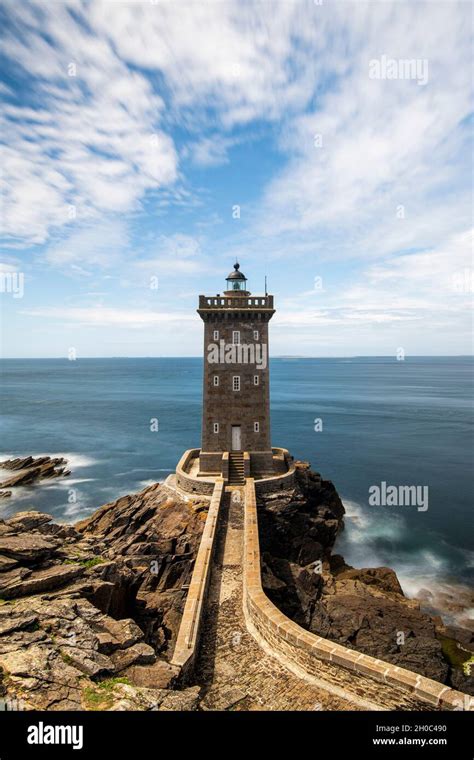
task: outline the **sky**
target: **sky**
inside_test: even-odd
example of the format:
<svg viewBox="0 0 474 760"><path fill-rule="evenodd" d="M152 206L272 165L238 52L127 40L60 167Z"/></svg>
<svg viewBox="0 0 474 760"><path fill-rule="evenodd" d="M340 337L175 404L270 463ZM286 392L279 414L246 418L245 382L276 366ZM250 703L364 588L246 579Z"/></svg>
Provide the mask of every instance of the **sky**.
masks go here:
<svg viewBox="0 0 474 760"><path fill-rule="evenodd" d="M263 293L265 275L277 309L271 324L270 354L313 356L394 355L451 355L472 353L472 8L470 2L288 0L243 1L38 2L2 0L0 70L2 181L0 276L3 357L90 357L131 356L199 356L202 352L202 323L196 312L199 294L215 295L225 290L225 278L238 258L252 294Z"/></svg>

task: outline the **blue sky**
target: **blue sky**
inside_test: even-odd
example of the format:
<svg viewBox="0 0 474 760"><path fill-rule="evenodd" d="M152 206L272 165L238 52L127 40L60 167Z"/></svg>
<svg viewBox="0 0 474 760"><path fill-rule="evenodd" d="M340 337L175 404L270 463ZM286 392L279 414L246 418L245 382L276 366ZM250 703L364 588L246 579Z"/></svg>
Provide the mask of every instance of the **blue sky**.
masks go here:
<svg viewBox="0 0 474 760"><path fill-rule="evenodd" d="M3 39L1 65L3 201L2 208L2 351L6 357L65 357L73 347L78 357L199 355L202 350L202 324L196 314L197 294L222 292L225 277L237 256L253 293L262 292L265 273L278 310L272 322L271 353L316 356L393 355L401 346L407 354L466 354L472 352L471 74L471 7L469 2L267 2L13 2L0 4ZM384 68L375 79L370 73L372 61L395 61L390 77ZM12 291L22 275L21 295Z"/></svg>

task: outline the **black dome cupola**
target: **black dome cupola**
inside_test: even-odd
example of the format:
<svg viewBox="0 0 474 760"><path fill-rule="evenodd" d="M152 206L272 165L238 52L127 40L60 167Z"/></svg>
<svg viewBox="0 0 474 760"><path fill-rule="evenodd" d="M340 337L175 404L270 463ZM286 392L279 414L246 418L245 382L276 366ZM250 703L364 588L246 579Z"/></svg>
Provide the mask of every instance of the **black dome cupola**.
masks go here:
<svg viewBox="0 0 474 760"><path fill-rule="evenodd" d="M247 292L247 279L244 274L240 270L240 265L237 261L234 265L234 270L228 275L226 279L227 285L227 291L232 291Z"/></svg>

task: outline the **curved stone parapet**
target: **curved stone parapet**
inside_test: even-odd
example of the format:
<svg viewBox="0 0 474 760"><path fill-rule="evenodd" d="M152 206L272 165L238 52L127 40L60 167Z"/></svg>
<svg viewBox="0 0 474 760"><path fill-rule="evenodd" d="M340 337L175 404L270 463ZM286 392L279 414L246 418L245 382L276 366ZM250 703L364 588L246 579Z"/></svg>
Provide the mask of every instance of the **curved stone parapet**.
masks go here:
<svg viewBox="0 0 474 760"><path fill-rule="evenodd" d="M274 464L276 471L275 475L265 477L261 479L254 479L255 490L258 494L269 493L287 489L293 487L295 476L295 464L287 449L274 447L272 450L274 455Z"/></svg>
<svg viewBox="0 0 474 760"><path fill-rule="evenodd" d="M419 674L358 652L313 634L302 628L284 615L264 593L261 581L260 556L255 484L252 478L247 478L245 487L244 560L243 564L244 600L244 610L248 626L255 636L290 668L309 677L323 678L351 692L363 690L367 697L391 709L429 709L466 710L473 709L473 698L449 687Z"/></svg>
<svg viewBox="0 0 474 760"><path fill-rule="evenodd" d="M187 493L207 496L212 494L216 480L216 475L199 475L199 462L200 448L194 448L185 451L180 459L176 468L176 484L178 488ZM255 477L255 486L259 494L283 490L292 487L294 483L295 471L294 462L287 449L275 447L273 449L275 474L267 475L260 477ZM221 477L228 483L229 469L229 452L223 452L221 465L222 469ZM245 477L250 476L251 460L251 453L243 451L244 457Z"/></svg>
<svg viewBox="0 0 474 760"><path fill-rule="evenodd" d="M198 477L188 471L193 460L198 460L200 448L193 448L185 451L180 459L176 468L176 485L182 490L188 493L193 493L198 494L209 495L213 493L216 478L208 477Z"/></svg>

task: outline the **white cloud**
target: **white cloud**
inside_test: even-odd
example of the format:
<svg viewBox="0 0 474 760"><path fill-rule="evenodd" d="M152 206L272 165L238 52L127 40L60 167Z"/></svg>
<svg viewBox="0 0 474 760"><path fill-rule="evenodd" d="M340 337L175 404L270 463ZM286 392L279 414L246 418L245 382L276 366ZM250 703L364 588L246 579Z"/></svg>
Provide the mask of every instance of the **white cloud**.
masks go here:
<svg viewBox="0 0 474 760"><path fill-rule="evenodd" d="M382 342L389 331L406 328L465 334L468 297L457 288L469 267L467 237L458 234L470 217L471 180L466 164L471 81L468 3L334 2L320 6L309 0L283 2L125 3L71 0L52 6L39 2L18 3L5 3L13 24L4 29L4 51L25 85L21 106L8 88L1 89L8 101L3 113L5 203L2 214L8 246L51 242L45 256L47 263L86 278L98 271L115 286L141 283L151 275L199 275L213 268L204 219L220 224L219 187L192 188L180 172L192 165L204 168L227 164L246 213L218 254L247 250L267 260L295 258L314 276L327 266L337 275L340 260L353 259L354 275L339 292L293 298L274 318L289 333L302 325L302 342L309 341L315 326L325 326L324 340L339 340L340 331L381 329ZM368 62L383 55L399 58L427 58L430 78L424 87L408 80L370 80ZM154 210L180 207L174 218L176 232L147 223L140 245L133 251L126 226L148 193L158 190ZM251 168L230 165L231 146L261 135L268 150L253 176ZM184 212L195 212L200 204L201 217L195 225L204 235L193 235ZM257 191L266 171L273 171L260 199ZM184 167L178 167L178 152L170 135L177 126L176 137ZM101 308L93 318L116 319ZM147 312L137 312L130 320L137 325ZM77 310L66 312L86 322L88 317ZM68 65L74 63L76 76L68 76ZM320 133L323 146L315 148L314 139Z"/></svg>
<svg viewBox="0 0 474 760"><path fill-rule="evenodd" d="M335 237L333 255L371 255L417 244L430 226L434 239L457 229L466 210L467 192L427 203L426 198L446 189L457 173L464 132L458 125L469 111L469 28L464 4L334 3L329 8L309 2L267 2L180 3L179 10L173 3L83 3L73 0L51 10L39 2L8 9L24 27L21 38L6 35L4 52L36 79L43 104L41 109L7 107L5 134L10 147L4 158L12 198L4 210L7 235L27 235L29 242L44 242L51 226L67 224L68 204L75 204L79 219L134 209L147 190L170 185L178 178L176 149L162 125L177 122L196 135L204 123L214 125L213 133L192 138L182 151L201 167L223 164L231 139L225 130L253 120L278 121L281 128L281 148L290 154L290 161L268 187L258 216L257 233L271 239L284 234L301 249L330 234ZM424 88L413 81L378 81L368 79L368 60L383 54L429 59L430 79ZM144 75L130 69L130 65L144 67L151 76L160 74L168 107ZM399 203L406 207L406 223L400 224L395 215ZM314 133L322 133L323 148L313 148ZM76 65L76 77L66 76L69 63ZM40 34L49 34L51 45Z"/></svg>
<svg viewBox="0 0 474 760"><path fill-rule="evenodd" d="M54 320L59 320L79 326L91 326L102 327L106 326L118 328L129 328L138 329L162 325L176 325L196 320L194 314L187 312L160 312L135 309L117 308L101 306L89 307L49 307L23 310L22 314L34 317L41 317Z"/></svg>
<svg viewBox="0 0 474 760"><path fill-rule="evenodd" d="M447 340L448 353L470 353L472 345L472 327L470 318L473 302L472 230L452 236L434 249L390 259L367 267L348 285L338 283L336 287L325 282L323 291L315 289L287 299L278 305L274 321L279 333L298 332L298 342L316 355L325 347L333 355L348 354L388 354L400 345L414 347L412 353L435 353L439 340Z"/></svg>
<svg viewBox="0 0 474 760"><path fill-rule="evenodd" d="M129 242L127 225L123 221L115 220L101 222L95 225L72 230L71 234L67 237L50 246L45 253L45 259L51 265L83 274L92 274L86 269L114 269L118 272L125 258Z"/></svg>
<svg viewBox="0 0 474 760"><path fill-rule="evenodd" d="M201 167L211 167L223 165L229 162L227 150L233 142L219 135L215 135L211 137L205 137L186 148L183 156L189 156L195 165Z"/></svg>
<svg viewBox="0 0 474 760"><path fill-rule="evenodd" d="M470 43L466 5L445 4L430 6L428 16L425 4L366 4L360 3L343 21L339 15L342 5L335 4L328 36L329 54L320 64L330 74L335 50L341 51L341 35L347 35L349 67L337 77L334 85L319 95L312 112L292 118L284 131L281 145L290 155L290 160L269 184L256 221L256 233L265 236L269 247L287 248L294 240L300 249L312 250L319 258L376 257L405 248L431 245L460 228L470 217L470 185L465 158L469 133L466 120L470 112L471 81L468 66ZM396 58L427 58L430 64L430 79L424 88L411 80L369 80L368 60L386 53ZM362 34L359 25L362 19L366 23Z"/></svg>
<svg viewBox="0 0 474 760"><path fill-rule="evenodd" d="M14 272L18 272L20 268L20 264L19 263L15 264L12 264L6 261L0 261L0 273L3 274L11 274Z"/></svg>
<svg viewBox="0 0 474 760"><path fill-rule="evenodd" d="M175 106L181 109L201 107L200 118L204 118L205 108L212 107L226 126L248 122L255 117L278 118L287 110L301 107L312 95L310 84L315 68L309 55L299 56L297 44L303 25L318 24L318 11L313 3L281 2L272 4L270 13L268 3L256 1L250 4L231 2L180 2L179 13L172 3L149 3L112 5L107 3L95 3L91 8L90 19L95 28L111 40L123 59L135 65L163 72ZM314 34L322 40L324 32L322 28ZM295 75L299 63L299 74Z"/></svg>
<svg viewBox="0 0 474 760"><path fill-rule="evenodd" d="M26 6L9 5L9 13L24 23L21 38L5 33L5 52L36 84L36 97L42 103L39 109L8 105L3 116L2 133L7 147L3 151L5 202L3 210L4 235L9 239L21 238L28 244L42 243L48 238L51 228L65 226L69 221L72 206L80 222L108 212L121 212L133 209L147 190L168 186L177 179L177 156L172 140L162 129L163 103L144 76L132 71L119 59L108 41L87 30L87 24L78 24L67 10L72 7L79 13L86 7L78 3L55 5L54 9L33 3ZM69 65L75 66L75 76L68 76ZM45 33L49 35L51 44L42 38Z"/></svg>

